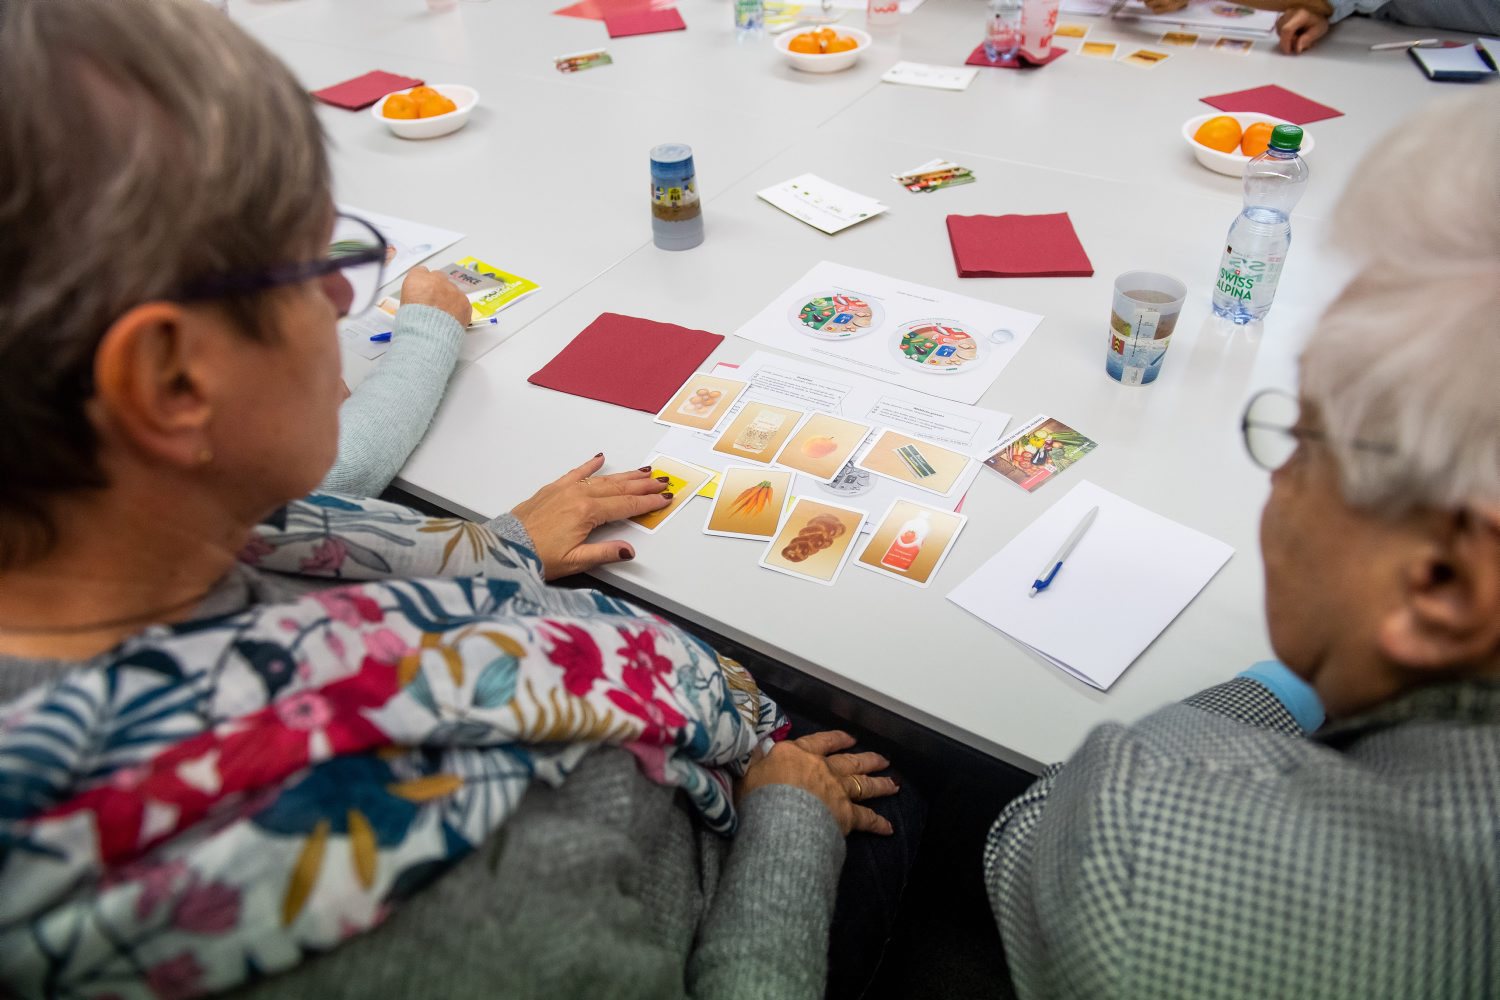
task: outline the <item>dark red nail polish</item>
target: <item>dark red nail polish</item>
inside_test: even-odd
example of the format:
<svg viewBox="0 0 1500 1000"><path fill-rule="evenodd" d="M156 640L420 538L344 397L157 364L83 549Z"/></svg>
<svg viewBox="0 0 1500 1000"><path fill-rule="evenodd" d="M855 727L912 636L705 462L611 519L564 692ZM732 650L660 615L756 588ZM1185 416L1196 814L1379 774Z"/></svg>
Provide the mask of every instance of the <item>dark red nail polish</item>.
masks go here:
<svg viewBox="0 0 1500 1000"><path fill-rule="evenodd" d="M645 473L649 473L651 470L651 466L645 466L641 467L637 470Z"/></svg>
<svg viewBox="0 0 1500 1000"><path fill-rule="evenodd" d="M664 483L670 483L670 476L660 476L656 477L657 481Z"/></svg>
<svg viewBox="0 0 1500 1000"><path fill-rule="evenodd" d="M634 559L634 553L630 550L626 549L618 550L621 561L628 561Z"/></svg>
<svg viewBox="0 0 1500 1000"><path fill-rule="evenodd" d="M604 452L598 452L600 453L596 453L595 458L599 458L603 457Z"/></svg>
<svg viewBox="0 0 1500 1000"><path fill-rule="evenodd" d="M670 492L663 492L660 496L664 499L669 501L673 499L674 494Z"/></svg>

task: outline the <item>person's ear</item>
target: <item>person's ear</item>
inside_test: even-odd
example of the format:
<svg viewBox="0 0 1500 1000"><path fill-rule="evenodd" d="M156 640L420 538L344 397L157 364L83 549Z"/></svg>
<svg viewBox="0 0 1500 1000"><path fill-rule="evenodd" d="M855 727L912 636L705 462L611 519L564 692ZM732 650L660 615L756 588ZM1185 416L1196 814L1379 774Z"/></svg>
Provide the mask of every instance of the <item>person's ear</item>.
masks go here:
<svg viewBox="0 0 1500 1000"><path fill-rule="evenodd" d="M1465 511L1443 518L1424 547L1403 571L1401 603L1380 623L1379 644L1383 653L1394 662L1411 669L1434 671L1483 662L1500 654L1500 511Z"/></svg>
<svg viewBox="0 0 1500 1000"><path fill-rule="evenodd" d="M153 461L185 467L204 465L212 458L208 429L213 415L213 387L210 338L215 336L202 312L168 302L153 302L136 306L117 319L104 334L94 357L95 414L126 446Z"/></svg>

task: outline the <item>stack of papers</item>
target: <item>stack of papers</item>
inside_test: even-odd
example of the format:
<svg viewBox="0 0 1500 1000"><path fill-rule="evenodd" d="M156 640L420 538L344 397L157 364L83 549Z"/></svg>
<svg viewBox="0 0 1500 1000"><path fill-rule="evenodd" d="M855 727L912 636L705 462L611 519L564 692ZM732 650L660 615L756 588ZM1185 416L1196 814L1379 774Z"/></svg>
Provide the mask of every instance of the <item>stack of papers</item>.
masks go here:
<svg viewBox="0 0 1500 1000"><path fill-rule="evenodd" d="M834 234L886 211L887 207L876 199L856 193L827 181L813 174L803 174L790 180L757 192L757 196L796 218L830 235Z"/></svg>
<svg viewBox="0 0 1500 1000"><path fill-rule="evenodd" d="M1077 485L948 595L951 601L1081 681L1100 690L1108 689L1137 657L1176 618L1234 553L1230 546L1123 499L1086 480ZM1045 591L1031 597L1028 593L1040 570L1044 575L1062 544L1092 507L1100 512Z"/></svg>
<svg viewBox="0 0 1500 1000"><path fill-rule="evenodd" d="M973 68L946 66L903 61L896 64L881 77L884 82L957 91L966 90L979 71Z"/></svg>
<svg viewBox="0 0 1500 1000"><path fill-rule="evenodd" d="M1062 0L1061 9L1065 13L1104 16L1161 23L1174 23L1212 29L1216 31L1244 34L1271 34L1279 13L1273 10L1260 10L1219 0L1190 0L1186 7L1162 14L1153 14L1141 0L1131 0L1117 12L1112 13L1115 6L1114 0Z"/></svg>

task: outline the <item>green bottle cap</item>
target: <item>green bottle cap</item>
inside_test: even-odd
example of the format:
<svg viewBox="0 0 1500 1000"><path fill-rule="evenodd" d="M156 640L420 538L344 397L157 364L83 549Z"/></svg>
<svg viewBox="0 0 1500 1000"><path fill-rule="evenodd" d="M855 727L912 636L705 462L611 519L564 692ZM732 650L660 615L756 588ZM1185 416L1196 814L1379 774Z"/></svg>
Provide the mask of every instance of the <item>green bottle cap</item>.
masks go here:
<svg viewBox="0 0 1500 1000"><path fill-rule="evenodd" d="M1303 131L1299 126L1282 124L1274 127L1269 144L1271 148L1294 151L1299 150L1303 140Z"/></svg>

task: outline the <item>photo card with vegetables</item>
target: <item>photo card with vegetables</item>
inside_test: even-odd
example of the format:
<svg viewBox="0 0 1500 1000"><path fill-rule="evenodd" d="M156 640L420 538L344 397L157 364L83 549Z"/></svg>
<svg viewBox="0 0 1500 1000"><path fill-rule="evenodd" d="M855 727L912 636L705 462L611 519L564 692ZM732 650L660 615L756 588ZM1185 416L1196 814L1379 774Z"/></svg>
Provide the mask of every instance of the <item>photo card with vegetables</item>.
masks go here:
<svg viewBox="0 0 1500 1000"><path fill-rule="evenodd" d="M811 415L787 441L775 459L775 464L794 470L822 483L830 483L868 437L872 429L871 425L844 419L826 413L818 412Z"/></svg>
<svg viewBox="0 0 1500 1000"><path fill-rule="evenodd" d="M651 474L655 477L667 477L668 481L665 492L673 494L671 501L667 507L628 519L629 523L649 533L655 533L668 520L689 503L702 487L714 477L714 471L657 453L650 458Z"/></svg>
<svg viewBox="0 0 1500 1000"><path fill-rule="evenodd" d="M655 418L657 423L700 431L712 431L729 411L748 386L746 382L697 372L687 380Z"/></svg>
<svg viewBox="0 0 1500 1000"><path fill-rule="evenodd" d="M803 497L798 498L762 557L760 565L775 571L831 586L836 581L846 563L865 520L865 512Z"/></svg>
<svg viewBox="0 0 1500 1000"><path fill-rule="evenodd" d="M756 539L764 541L775 536L791 490L793 473L778 469L730 467L721 472L716 497L704 529L706 534Z"/></svg>

